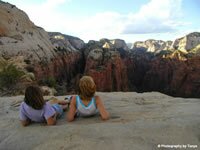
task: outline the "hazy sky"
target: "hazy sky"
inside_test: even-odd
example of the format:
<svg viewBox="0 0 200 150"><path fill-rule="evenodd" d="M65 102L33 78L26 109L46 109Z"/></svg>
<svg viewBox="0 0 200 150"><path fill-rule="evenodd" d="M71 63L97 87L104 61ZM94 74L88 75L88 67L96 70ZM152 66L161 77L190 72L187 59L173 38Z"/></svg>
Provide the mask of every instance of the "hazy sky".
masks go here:
<svg viewBox="0 0 200 150"><path fill-rule="evenodd" d="M116 39L117 38L123 39L127 42L133 42L141 40L154 39L169 40L173 40L186 34L191 32L198 31L200 32L200 21L199 17L200 13L199 9L200 7L200 0L7 0L6 2L13 4L27 13L29 17L37 26L41 26L47 31L61 32L62 33L78 37L82 39L86 42L91 39L94 40L98 40L102 38Z"/></svg>

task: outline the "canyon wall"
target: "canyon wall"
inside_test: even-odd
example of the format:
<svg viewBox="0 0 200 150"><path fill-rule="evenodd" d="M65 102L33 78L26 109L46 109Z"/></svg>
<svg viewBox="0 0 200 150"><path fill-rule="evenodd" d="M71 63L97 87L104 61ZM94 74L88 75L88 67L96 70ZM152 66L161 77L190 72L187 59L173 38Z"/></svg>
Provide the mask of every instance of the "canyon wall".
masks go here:
<svg viewBox="0 0 200 150"><path fill-rule="evenodd" d="M196 32L187 35L174 41L149 40L145 41L141 41L133 43L131 48L128 47L124 40L118 39L102 39L98 41L92 40L85 44L80 38L67 35L57 32L47 32L43 29L35 25L22 10L20 10L15 6L1 1L0 4L0 63L0 72L4 66L3 62L7 61L14 64L26 74L31 74L31 78L27 79L30 84L53 78L56 82L57 91L60 87L64 92L74 92L79 79L83 75L89 75L93 77L99 91L135 91L139 92L152 91L158 91L175 96L192 97L200 97L200 33Z"/></svg>
<svg viewBox="0 0 200 150"><path fill-rule="evenodd" d="M0 26L0 57L4 60L10 61L14 59L13 63L26 74L33 73L35 80L31 81L29 79L30 85L33 82L38 82L49 78L53 78L60 83L65 81L65 84L69 86L74 77L82 71L82 54L80 50L84 47L84 42L78 38L70 36L65 35L65 36L60 33L50 33L46 32L43 28L37 26L32 22L30 20L26 13L19 9L15 6L1 1L0 4L0 19L1 17ZM20 64L15 62L19 59L20 59Z"/></svg>

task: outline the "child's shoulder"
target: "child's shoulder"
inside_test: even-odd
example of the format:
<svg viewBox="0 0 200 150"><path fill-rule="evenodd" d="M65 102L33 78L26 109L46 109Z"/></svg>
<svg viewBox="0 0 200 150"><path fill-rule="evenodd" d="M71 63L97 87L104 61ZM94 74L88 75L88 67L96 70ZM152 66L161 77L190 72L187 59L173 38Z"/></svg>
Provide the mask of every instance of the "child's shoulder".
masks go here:
<svg viewBox="0 0 200 150"><path fill-rule="evenodd" d="M94 98L97 103L100 101L101 101L101 100L100 96L96 95L95 94Z"/></svg>
<svg viewBox="0 0 200 150"><path fill-rule="evenodd" d="M45 102L43 106L43 109L47 109L52 107L52 104L49 102Z"/></svg>
<svg viewBox="0 0 200 150"><path fill-rule="evenodd" d="M27 107L28 106L23 100L20 105L21 108Z"/></svg>
<svg viewBox="0 0 200 150"><path fill-rule="evenodd" d="M76 104L76 100L78 95L73 95L71 98L70 103L72 104Z"/></svg>
<svg viewBox="0 0 200 150"><path fill-rule="evenodd" d="M93 97L96 99L100 99L100 96L96 95Z"/></svg>
<svg viewBox="0 0 200 150"><path fill-rule="evenodd" d="M20 105L25 105L25 102L23 100Z"/></svg>

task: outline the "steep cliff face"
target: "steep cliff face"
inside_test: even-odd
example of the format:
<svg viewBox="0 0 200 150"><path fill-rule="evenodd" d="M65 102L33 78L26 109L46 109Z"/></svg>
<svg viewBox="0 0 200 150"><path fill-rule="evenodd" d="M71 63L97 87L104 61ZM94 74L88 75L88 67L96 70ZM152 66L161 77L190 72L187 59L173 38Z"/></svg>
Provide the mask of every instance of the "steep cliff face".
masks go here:
<svg viewBox="0 0 200 150"><path fill-rule="evenodd" d="M129 52L125 60L127 68L129 88L132 91L142 92L143 90L143 84L144 78L146 74L146 73L150 68L151 67L150 64L151 61L155 56L150 53L148 53L144 50L140 50L142 49L138 50L133 50Z"/></svg>
<svg viewBox="0 0 200 150"><path fill-rule="evenodd" d="M55 51L57 55L49 64L48 69L47 71L45 67L44 69L45 71L43 72L51 73L55 77L61 82L67 81L68 87L71 86L71 80L73 80L78 74L83 73L85 64L83 59L83 55L81 49L84 48L85 44L83 41L84 40L79 39L79 38L66 35L56 32L52 32L50 33L49 34L51 43L52 43L54 47L54 51Z"/></svg>
<svg viewBox="0 0 200 150"><path fill-rule="evenodd" d="M195 58L188 59L184 61L177 59L172 59L168 58L164 59L163 58L152 60L150 64L150 68L146 73L144 77L143 84L143 90L146 91L158 91L162 92L167 93L174 96L195 97L199 97L200 95L200 67L199 63L200 61L200 57L193 57Z"/></svg>
<svg viewBox="0 0 200 150"><path fill-rule="evenodd" d="M164 42L152 40L148 40L144 42L136 42L133 47L130 56L134 59L132 60L133 68L134 72L132 78L129 78L129 82L131 82L133 86L136 91L158 91L166 93L172 95L176 96L193 97L200 97L200 93L199 89L200 85L199 80L200 82L200 76L199 72L200 68L199 65L200 59L199 61L200 43L200 33L195 32L189 34L184 37L178 39L173 42Z"/></svg>
<svg viewBox="0 0 200 150"><path fill-rule="evenodd" d="M59 86L63 85L65 89L64 91L73 91L80 77L85 74L93 77L99 91L136 91L140 92L149 91L160 91L174 96L195 97L200 97L200 33L194 32L174 41L172 45L172 41L150 40L142 42L135 42L131 50L128 48L124 40L116 39L112 40L106 39L102 39L98 41L91 40L86 44L79 38L66 35L56 32L50 32L48 33L43 29L34 25L25 13L14 6L0 1L0 71L2 71L2 67L4 67L5 62L14 63L17 67L21 69L26 73L22 80L30 82L39 81L50 78L54 78Z"/></svg>
<svg viewBox="0 0 200 150"><path fill-rule="evenodd" d="M145 40L147 41L142 42L144 41L139 41L134 43L131 48L132 49L143 49L147 51L148 52L155 52L163 50L169 50L170 46L171 48L172 42L173 41L165 41L167 42L160 40Z"/></svg>
<svg viewBox="0 0 200 150"><path fill-rule="evenodd" d="M1 2L0 5L0 15L1 19L0 24L0 51L1 49L0 54L4 57L9 58L15 56L21 56L23 55L25 59L28 59L32 61L37 62L44 60L48 61L55 56L55 51L54 53L53 47L50 41L49 42L49 37L47 33L41 28L34 25L29 19L27 15L16 7L7 3Z"/></svg>
<svg viewBox="0 0 200 150"><path fill-rule="evenodd" d="M0 19L1 17L0 26L0 56L7 60L11 60L20 58L22 62L17 64L22 69L26 72L34 72L36 81L42 80L46 78L52 77L61 81L66 82L68 85L76 75L81 72L82 65L82 55L80 49L84 48L84 42L76 37L69 36L58 33L48 33L43 29L34 25L23 11L18 9L17 7L8 3L0 2Z"/></svg>
<svg viewBox="0 0 200 150"><path fill-rule="evenodd" d="M127 47L123 45L126 43L121 43L122 41L117 40L119 43L115 42L115 40L110 41L106 39L103 39L98 42L94 42L90 41L86 46L85 51L86 64L84 73L93 77L95 82L97 85L97 90L102 91L126 91L128 90L128 86L127 71L125 63L122 57L121 58L122 53L124 55L125 51L126 50L122 49Z"/></svg>
<svg viewBox="0 0 200 150"><path fill-rule="evenodd" d="M172 45L172 48L187 52L188 52L200 44L200 33L196 32L192 32L194 33L191 33L187 35L186 36L175 40Z"/></svg>
<svg viewBox="0 0 200 150"><path fill-rule="evenodd" d="M110 44L111 42L115 48L118 49L122 49L126 51L130 49L128 47L124 40L118 39L113 39L115 40L110 40Z"/></svg>
<svg viewBox="0 0 200 150"><path fill-rule="evenodd" d="M127 51L122 48L117 49L108 39L102 39L99 41L90 41L86 46L84 51L86 60L85 73L93 77L97 85L97 89L100 91L124 91L124 90L141 92L148 91L158 91L169 94L174 96L195 97L200 97L200 71L200 62L200 57L196 55L190 56L182 51L173 49L174 50L158 50L154 52L147 52L146 49L141 49L141 47Z"/></svg>
<svg viewBox="0 0 200 150"><path fill-rule="evenodd" d="M69 51L73 51L82 50L80 49L84 48L85 44L84 41L76 37L71 36L62 34L63 33L55 32L48 32L48 34L50 37L51 42L54 46L54 48L63 49L67 49Z"/></svg>

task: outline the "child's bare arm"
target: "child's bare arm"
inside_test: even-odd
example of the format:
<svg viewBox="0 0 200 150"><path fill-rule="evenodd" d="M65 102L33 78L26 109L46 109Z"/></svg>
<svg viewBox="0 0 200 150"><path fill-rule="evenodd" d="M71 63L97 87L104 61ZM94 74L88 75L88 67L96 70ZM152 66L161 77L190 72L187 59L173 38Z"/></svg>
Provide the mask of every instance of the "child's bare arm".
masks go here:
<svg viewBox="0 0 200 150"><path fill-rule="evenodd" d="M76 111L76 96L73 96L70 104L69 110L67 116L67 121L70 122L74 120L74 118Z"/></svg>
<svg viewBox="0 0 200 150"><path fill-rule="evenodd" d="M101 116L102 120L108 120L109 118L109 114L105 108L105 107L100 97L98 96L95 97L96 101L96 104Z"/></svg>
<svg viewBox="0 0 200 150"><path fill-rule="evenodd" d="M58 100L57 103L61 105L65 105L69 104L69 102L65 100Z"/></svg>
<svg viewBox="0 0 200 150"><path fill-rule="evenodd" d="M65 100L60 100L55 97L51 97L49 101L47 101L51 104L54 104L67 105L69 102Z"/></svg>
<svg viewBox="0 0 200 150"><path fill-rule="evenodd" d="M46 121L47 121L47 125L56 125L56 118L58 114L57 111L53 116L48 118Z"/></svg>

